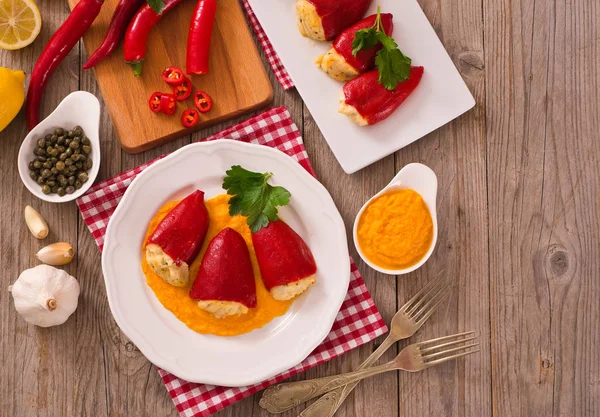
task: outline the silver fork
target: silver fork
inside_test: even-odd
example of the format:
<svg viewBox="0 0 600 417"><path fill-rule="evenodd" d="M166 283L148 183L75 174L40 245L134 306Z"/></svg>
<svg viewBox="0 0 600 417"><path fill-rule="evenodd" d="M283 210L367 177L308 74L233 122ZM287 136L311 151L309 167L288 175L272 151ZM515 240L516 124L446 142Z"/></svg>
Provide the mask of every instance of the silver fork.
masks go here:
<svg viewBox="0 0 600 417"><path fill-rule="evenodd" d="M280 412L283 404L295 404L297 398L314 397L351 383L385 372L396 370L415 372L480 351L480 349L472 349L480 343L469 343L477 338L472 331L452 335L415 343L406 347L398 354L394 360L382 365L352 372L308 381L300 381L278 384L267 389L260 400L260 405L272 413Z"/></svg>
<svg viewBox="0 0 600 417"><path fill-rule="evenodd" d="M366 369L374 363L394 344L398 341L412 336L419 329L451 291L454 284L443 275L431 281L399 309L393 318L391 324L391 329L383 343L356 370ZM321 417L332 416L359 382L355 382L329 392L301 413L300 417L317 416ZM306 393L306 396L289 398L287 402L280 401L268 410L273 413L280 413L288 410L321 394ZM259 403L265 409L264 401L266 391ZM304 381L308 383L313 381Z"/></svg>

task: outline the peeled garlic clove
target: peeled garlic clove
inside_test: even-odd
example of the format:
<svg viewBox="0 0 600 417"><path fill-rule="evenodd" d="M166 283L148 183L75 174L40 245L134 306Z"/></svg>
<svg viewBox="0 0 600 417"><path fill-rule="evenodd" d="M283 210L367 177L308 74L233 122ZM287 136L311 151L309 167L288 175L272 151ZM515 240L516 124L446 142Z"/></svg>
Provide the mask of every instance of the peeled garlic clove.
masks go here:
<svg viewBox="0 0 600 417"><path fill-rule="evenodd" d="M27 204L24 211L24 215L26 223L31 233L38 239L43 239L48 235L49 231L48 224L40 214L40 213L33 208Z"/></svg>
<svg viewBox="0 0 600 417"><path fill-rule="evenodd" d="M44 263L50 265L55 265L55 266L68 264L72 259L74 255L73 249L71 245L65 242L59 242L47 246L41 249L36 255L37 258Z"/></svg>

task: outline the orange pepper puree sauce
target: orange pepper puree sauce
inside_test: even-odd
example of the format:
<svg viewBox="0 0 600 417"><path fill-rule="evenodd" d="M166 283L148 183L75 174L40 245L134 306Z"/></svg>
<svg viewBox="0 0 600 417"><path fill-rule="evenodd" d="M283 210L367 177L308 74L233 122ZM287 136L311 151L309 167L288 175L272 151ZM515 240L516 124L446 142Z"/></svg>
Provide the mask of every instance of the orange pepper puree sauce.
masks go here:
<svg viewBox="0 0 600 417"><path fill-rule="evenodd" d="M174 287L155 274L145 260L145 249L146 241L162 219L174 208L178 201L170 202L164 205L150 222L143 245L142 267L147 283L163 306L170 311L190 328L198 333L225 336L232 336L246 333L263 326L275 318L286 313L293 300L279 301L273 299L263 284L252 242L250 229L247 225L246 218L240 215L233 217L229 215L228 201L231 196L223 194L210 199L206 203L210 218L210 226L200 254L193 262L190 268L190 285L186 287ZM257 299L257 307L249 310L247 314L218 319L197 307L197 302L189 297L189 290L196 275L209 242L225 227L229 227L240 233L248 245L256 283Z"/></svg>

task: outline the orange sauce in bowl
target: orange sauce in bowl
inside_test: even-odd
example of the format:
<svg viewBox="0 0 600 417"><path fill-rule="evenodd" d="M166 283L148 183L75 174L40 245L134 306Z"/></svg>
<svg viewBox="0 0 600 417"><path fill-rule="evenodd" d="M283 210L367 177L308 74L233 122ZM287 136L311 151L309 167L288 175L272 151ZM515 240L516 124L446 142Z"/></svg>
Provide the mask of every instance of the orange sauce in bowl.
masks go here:
<svg viewBox="0 0 600 417"><path fill-rule="evenodd" d="M145 260L145 249L146 241L163 218L174 208L178 201L170 202L161 207L149 224L142 250L142 267L147 283L163 306L194 331L204 334L212 334L220 336L233 336L243 334L264 326L276 317L284 315L294 300L280 301L273 299L263 284L251 237L251 232L244 217L240 215L230 216L228 201L230 196L226 194L221 194L205 202L210 218L210 226L201 251L190 267L190 284L186 287L174 287L155 274ZM252 309L246 314L218 319L197 307L197 302L189 297L189 290L196 275L209 242L225 227L229 227L240 233L248 245L256 284L257 300L257 307Z"/></svg>

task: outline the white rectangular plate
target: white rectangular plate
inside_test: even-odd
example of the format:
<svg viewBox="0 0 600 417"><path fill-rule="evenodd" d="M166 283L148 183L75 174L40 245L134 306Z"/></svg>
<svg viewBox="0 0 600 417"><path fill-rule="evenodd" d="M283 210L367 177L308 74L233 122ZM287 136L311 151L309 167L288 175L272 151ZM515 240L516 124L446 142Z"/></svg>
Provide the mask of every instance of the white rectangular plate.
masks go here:
<svg viewBox="0 0 600 417"><path fill-rule="evenodd" d="M420 85L401 107L387 119L374 126L358 127L345 116L337 112L339 97L343 84L330 78L315 67L314 58L328 51L330 42L318 42L303 37L298 31L296 24L295 0L249 0L251 6L317 124L340 164L346 173L353 173L378 160L402 148L454 119L474 106L474 99L422 10L415 0L384 0L374 1L366 15L375 14L377 5L381 6L382 13L392 13L394 24L393 36L403 52L413 60L413 65L424 65L425 71Z"/></svg>

